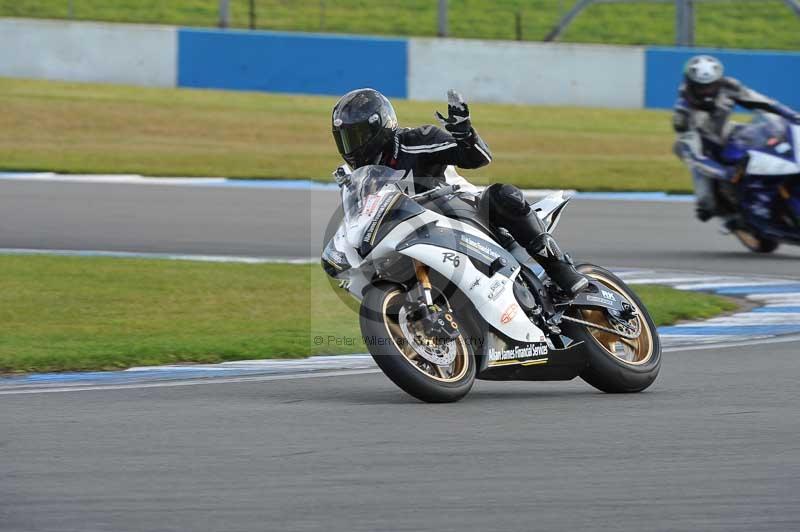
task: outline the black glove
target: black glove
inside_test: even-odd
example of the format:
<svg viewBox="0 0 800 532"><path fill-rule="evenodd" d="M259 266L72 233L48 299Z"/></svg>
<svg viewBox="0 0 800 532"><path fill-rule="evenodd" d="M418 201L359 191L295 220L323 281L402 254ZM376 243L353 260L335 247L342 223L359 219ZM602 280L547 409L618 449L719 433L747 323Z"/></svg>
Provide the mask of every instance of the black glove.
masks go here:
<svg viewBox="0 0 800 532"><path fill-rule="evenodd" d="M437 111L435 113L435 117L442 122L445 128L454 138L459 139L468 138L472 133L472 129L468 107L463 98L457 91L451 88L448 92L448 117L446 118Z"/></svg>

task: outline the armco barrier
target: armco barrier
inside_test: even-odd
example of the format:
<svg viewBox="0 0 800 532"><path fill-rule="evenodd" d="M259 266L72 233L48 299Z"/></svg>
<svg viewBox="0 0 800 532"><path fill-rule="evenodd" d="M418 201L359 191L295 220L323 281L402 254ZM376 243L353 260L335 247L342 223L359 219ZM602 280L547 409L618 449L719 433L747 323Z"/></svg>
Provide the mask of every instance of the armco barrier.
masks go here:
<svg viewBox="0 0 800 532"><path fill-rule="evenodd" d="M152 86L173 86L334 95L339 95L358 87L371 86L392 97L439 101L450 86L460 89L470 101L552 105L640 108L668 108L674 104L684 62L695 53L712 53L724 60L728 74L800 110L800 53L733 50L715 50L536 43L447 39L389 38L254 31L173 28L158 26L0 18L0 76L103 82Z"/></svg>
<svg viewBox="0 0 800 532"><path fill-rule="evenodd" d="M368 86L378 89L388 96L406 98L407 40L249 31L231 31L179 29L178 86L314 94L339 95L358 87Z"/></svg>
<svg viewBox="0 0 800 532"><path fill-rule="evenodd" d="M645 106L649 108L666 108L674 105L676 98L676 88L681 82L683 64L692 56L704 53L713 55L721 60L725 66L726 74L736 78L756 90L764 93L796 109L800 109L800 53L789 53L741 50L660 48L650 48L646 52Z"/></svg>

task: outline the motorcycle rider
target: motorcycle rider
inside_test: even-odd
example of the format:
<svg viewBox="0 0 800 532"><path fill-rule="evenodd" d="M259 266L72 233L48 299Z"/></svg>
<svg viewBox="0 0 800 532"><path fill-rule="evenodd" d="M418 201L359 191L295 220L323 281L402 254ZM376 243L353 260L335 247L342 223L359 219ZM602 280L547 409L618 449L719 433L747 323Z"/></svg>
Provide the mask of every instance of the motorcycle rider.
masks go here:
<svg viewBox="0 0 800 532"><path fill-rule="evenodd" d="M728 120L736 105L752 110L762 110L779 115L793 122L800 123L800 115L791 109L747 87L737 80L723 75L724 67L717 58L707 55L700 55L691 58L685 65L683 81L679 89L679 97L674 108L673 127L678 136L673 152L691 169L696 199L696 215L703 223L718 214L712 179L729 179L736 170L725 165L720 156L729 136L739 125Z"/></svg>
<svg viewBox="0 0 800 532"><path fill-rule="evenodd" d="M410 193L420 193L443 185L458 184L462 190L478 191L478 189L448 169L450 165L468 169L479 168L491 163L491 151L472 126L468 107L460 94L453 90L448 91L448 117L434 113L446 130L430 125L414 128L399 128L394 108L387 98L374 89L364 88L346 93L334 106L332 114L332 132L339 152L346 163L335 171L337 182L341 184L349 172L362 166L377 164L412 172L414 189ZM493 184L481 193L478 202L480 212L496 227L504 227L539 263L559 288L569 296L573 296L588 286L588 279L577 271L568 255L562 252L517 187L505 184Z"/></svg>

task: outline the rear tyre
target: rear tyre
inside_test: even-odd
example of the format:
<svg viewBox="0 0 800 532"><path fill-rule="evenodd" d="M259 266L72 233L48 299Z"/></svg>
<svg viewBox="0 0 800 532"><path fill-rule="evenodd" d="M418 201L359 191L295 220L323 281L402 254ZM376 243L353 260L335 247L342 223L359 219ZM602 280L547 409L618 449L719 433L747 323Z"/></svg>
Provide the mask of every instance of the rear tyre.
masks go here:
<svg viewBox="0 0 800 532"><path fill-rule="evenodd" d="M572 338L584 342L589 366L580 374L582 379L597 389L609 393L632 393L639 392L649 387L655 380L659 372L661 363L661 344L655 325L641 300L624 282L608 270L589 264L577 265L578 271L623 295L636 311L636 316L625 325L639 331L639 335L634 341L608 332L571 322L563 322ZM615 330L615 326L604 311L588 309L573 309L570 313L573 317Z"/></svg>
<svg viewBox="0 0 800 532"><path fill-rule="evenodd" d="M748 249L753 252L765 254L773 252L779 247L779 242L775 240L757 236L749 231L741 229L737 229L732 231L739 241Z"/></svg>
<svg viewBox="0 0 800 532"><path fill-rule="evenodd" d="M466 321L454 316L462 332L460 336L447 343L435 342L424 336L412 321L407 320L402 306L405 301L405 293L401 287L389 284L372 286L363 297L360 314L361 331L371 355L382 371L399 387L411 396L428 403L442 403L459 401L468 393L474 383L476 372L476 361L465 325ZM436 293L434 302L446 309L448 302L444 294Z"/></svg>

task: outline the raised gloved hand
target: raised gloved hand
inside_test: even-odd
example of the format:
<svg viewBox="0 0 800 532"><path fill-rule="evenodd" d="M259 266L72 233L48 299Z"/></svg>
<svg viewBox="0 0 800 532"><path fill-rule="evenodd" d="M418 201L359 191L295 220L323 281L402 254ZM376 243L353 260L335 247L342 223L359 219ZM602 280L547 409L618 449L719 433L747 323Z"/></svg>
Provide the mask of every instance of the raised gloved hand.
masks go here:
<svg viewBox="0 0 800 532"><path fill-rule="evenodd" d="M454 138L459 139L466 138L472 134L472 130L468 107L463 98L457 91L451 88L448 92L448 117L446 118L437 111L435 113L435 117L442 122L445 128Z"/></svg>

